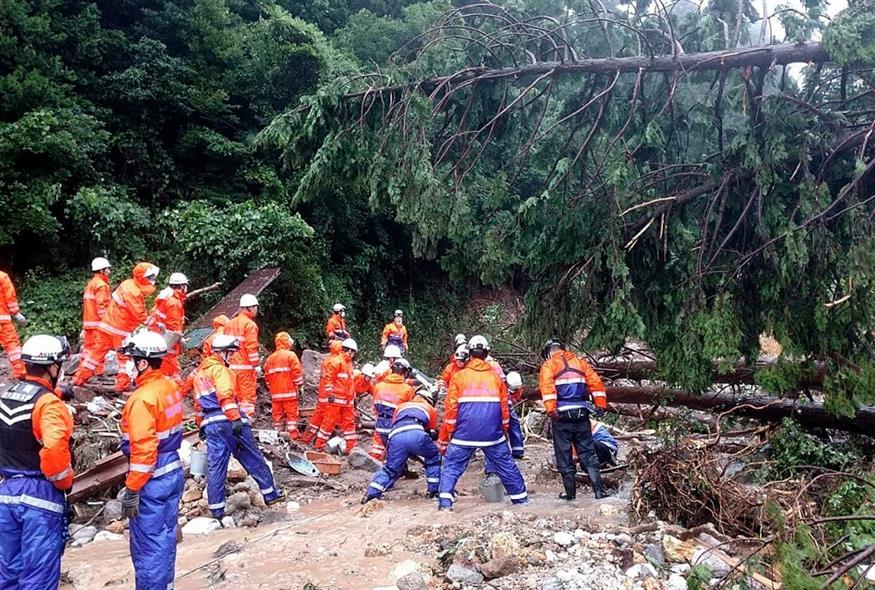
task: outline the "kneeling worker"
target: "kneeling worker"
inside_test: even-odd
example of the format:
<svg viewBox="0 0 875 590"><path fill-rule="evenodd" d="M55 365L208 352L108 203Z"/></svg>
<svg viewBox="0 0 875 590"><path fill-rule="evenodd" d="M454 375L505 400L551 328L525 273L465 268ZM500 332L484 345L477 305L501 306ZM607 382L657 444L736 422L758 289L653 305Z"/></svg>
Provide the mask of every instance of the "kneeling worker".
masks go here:
<svg viewBox="0 0 875 590"><path fill-rule="evenodd" d="M235 376L228 367L229 361L239 348L238 339L233 336L222 334L215 337L212 343L213 354L201 362L194 379L194 391L203 413L201 429L207 444L208 474L207 487L209 507L214 518L221 519L224 515L226 491L225 486L229 460L232 454L256 481L267 505L273 504L283 499L282 493L277 490L270 470L253 437L248 418L240 412L235 394Z"/></svg>
<svg viewBox="0 0 875 590"><path fill-rule="evenodd" d="M134 335L124 347L124 354L132 358L136 388L125 404L121 424L122 435L121 450L129 459L129 469L122 498L122 512L130 521L130 553L134 565L136 590L161 590L173 587L176 553L176 529L185 476L178 452L182 441L182 400L177 384L161 369L169 350L164 337L155 332L145 331Z"/></svg>
<svg viewBox="0 0 875 590"><path fill-rule="evenodd" d="M362 505L375 498L380 498L384 492L390 489L405 472L408 459L415 457L422 457L425 465L427 486L427 497L432 498L437 496L440 477L441 457L434 440L436 437L437 415L433 406L436 400L420 393L413 399L400 404L395 412L391 430L388 434L388 448L386 462L380 471L376 473L362 500Z"/></svg>

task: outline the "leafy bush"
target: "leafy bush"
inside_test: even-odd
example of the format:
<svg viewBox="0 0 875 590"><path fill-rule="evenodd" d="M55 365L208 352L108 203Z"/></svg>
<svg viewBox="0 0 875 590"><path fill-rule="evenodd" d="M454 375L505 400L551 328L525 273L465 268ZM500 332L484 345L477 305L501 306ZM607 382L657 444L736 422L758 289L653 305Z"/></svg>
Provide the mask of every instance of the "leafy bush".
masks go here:
<svg viewBox="0 0 875 590"><path fill-rule="evenodd" d="M830 443L822 441L815 436L801 429L796 422L788 418L783 421L781 430L771 437L771 454L774 464L771 468L773 474L776 478L785 477L789 473L797 471L798 466L806 465L841 470L848 468L860 460L860 455L850 442Z"/></svg>
<svg viewBox="0 0 875 590"><path fill-rule="evenodd" d="M67 204L67 213L73 222L77 235L90 237L92 251L113 258L125 257L140 258L145 254L146 247L143 235L150 227L150 215L148 210L132 201L123 187L97 185L80 188Z"/></svg>
<svg viewBox="0 0 875 590"><path fill-rule="evenodd" d="M19 299L22 311L28 319L28 324L19 330L22 340L33 334L44 333L67 336L72 342L77 340L82 327L81 322L81 311L82 291L88 279L88 273L77 271L67 271L60 274L51 273L43 269L36 269L27 273L17 286Z"/></svg>

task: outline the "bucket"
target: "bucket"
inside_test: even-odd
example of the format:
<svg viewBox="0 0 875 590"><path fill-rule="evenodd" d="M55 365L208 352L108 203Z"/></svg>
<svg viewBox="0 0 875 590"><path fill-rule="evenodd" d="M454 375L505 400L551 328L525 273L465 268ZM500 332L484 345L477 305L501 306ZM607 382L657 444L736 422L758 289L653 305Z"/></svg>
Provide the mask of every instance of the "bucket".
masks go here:
<svg viewBox="0 0 875 590"><path fill-rule="evenodd" d="M205 476L207 473L207 456L205 451L199 450L192 450L191 453L190 470L190 474L194 476Z"/></svg>
<svg viewBox="0 0 875 590"><path fill-rule="evenodd" d="M505 494L504 486L496 475L490 474L481 481L478 486L481 493L486 502L495 503L503 502Z"/></svg>
<svg viewBox="0 0 875 590"><path fill-rule="evenodd" d="M345 438L339 436L335 436L327 441L327 446L331 454L342 455L346 446Z"/></svg>

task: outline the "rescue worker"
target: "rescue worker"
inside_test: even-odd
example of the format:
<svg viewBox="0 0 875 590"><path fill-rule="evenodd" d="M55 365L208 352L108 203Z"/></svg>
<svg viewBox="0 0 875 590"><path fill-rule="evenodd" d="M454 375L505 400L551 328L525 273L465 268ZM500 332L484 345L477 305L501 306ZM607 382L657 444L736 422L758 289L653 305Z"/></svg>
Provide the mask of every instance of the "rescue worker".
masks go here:
<svg viewBox="0 0 875 590"><path fill-rule="evenodd" d="M325 367L326 371L322 384L327 402L323 419L320 425L314 446L315 450L322 450L333 433L336 426L339 427L345 440L345 450L347 454L356 446L358 437L355 425L354 402L355 397L352 360L358 349L356 341L349 338L341 342L342 353L330 357ZM352 412L347 408L353 408Z"/></svg>
<svg viewBox="0 0 875 590"><path fill-rule="evenodd" d="M508 402L509 406L510 422L508 434L513 459L523 459L525 451L525 441L520 420L514 406L521 402L523 391L522 379L519 373L515 371L507 372L506 381L508 389Z"/></svg>
<svg viewBox="0 0 875 590"><path fill-rule="evenodd" d="M132 278L124 280L112 294L110 303L104 318L99 324L94 347L86 352L73 380L73 384L79 386L84 385L95 373L99 365L110 350L118 350L135 329L147 320L147 311L145 298L155 292L155 285L159 272L159 267L147 262L140 262L133 269ZM124 353L118 353L119 370L116 376L115 387L116 392L126 392L130 387L131 381L126 371L122 370L128 360Z"/></svg>
<svg viewBox="0 0 875 590"><path fill-rule="evenodd" d="M0 588L13 590L43 590L59 588L61 559L65 542L67 509L64 492L72 487L73 478L70 445L73 423L70 413L62 401L53 391L61 372L61 364L68 357L69 349L65 339L47 335L35 335L26 340L22 349L25 377L0 385Z"/></svg>
<svg viewBox="0 0 875 590"><path fill-rule="evenodd" d="M204 339L202 346L202 356L208 356L212 354L211 344L216 335L224 334L224 328L230 320L226 315L221 314L212 319L212 325L213 331Z"/></svg>
<svg viewBox="0 0 875 590"><path fill-rule="evenodd" d="M542 351L543 364L540 370L539 383L541 395L545 409L552 421L553 440L556 465L562 477L564 490L559 497L569 501L576 499L576 472L572 450L574 446L582 469L586 471L591 482L595 498L600 499L606 496L599 469L599 463L593 443L589 416L590 412L589 406L590 398L595 405L597 412L607 407L605 389L600 378L587 362L566 349L565 344L554 338L546 342Z"/></svg>
<svg viewBox="0 0 875 590"><path fill-rule="evenodd" d="M83 295L83 325L80 352L82 358L95 347L99 325L106 313L110 303L111 295L110 277L111 267L107 259L102 257L96 257L91 263L92 277L86 286ZM101 357L95 370L95 374L103 374L104 361Z"/></svg>
<svg viewBox="0 0 875 590"><path fill-rule="evenodd" d="M317 402L313 413L308 422L308 426L301 438L301 442L305 444L310 444L316 436L320 426L324 418L328 402L328 394L325 389L324 385L324 381L327 374L327 367L329 362L334 355L342 354L342 341L338 340L332 340L329 345L329 354L325 356L320 366L320 379L317 391Z"/></svg>
<svg viewBox="0 0 875 590"><path fill-rule="evenodd" d="M384 348L383 359L375 366L375 382L378 383L391 373L392 366L397 359L402 358L403 354L398 346L389 344Z"/></svg>
<svg viewBox="0 0 875 590"><path fill-rule="evenodd" d="M203 413L203 419L200 427L207 444L208 475L207 480L208 506L214 519L222 519L224 515L226 491L225 486L229 459L232 454L256 481L267 506L283 500L283 494L277 490L270 470L252 435L249 419L240 412L235 392L235 374L227 367L239 349L238 338L225 334L215 337L212 346L213 354L203 359L198 368L194 381L195 394Z"/></svg>
<svg viewBox="0 0 875 590"><path fill-rule="evenodd" d="M413 399L415 393L413 387L408 385L406 381L411 372L411 366L406 359L401 358L396 360L392 366L392 373L375 386L373 402L375 417L375 430L371 447L369 453L375 459L382 461L384 457L389 434L392 429L395 412L400 405Z"/></svg>
<svg viewBox="0 0 875 590"><path fill-rule="evenodd" d="M329 345L334 340L342 341L351 337L350 333L347 329L345 321L345 306L337 302L333 307L333 312L326 322L325 331Z"/></svg>
<svg viewBox="0 0 875 590"><path fill-rule="evenodd" d="M0 343L5 351L10 362L13 378L22 379L26 373L24 364L21 359L22 350L20 341L13 321L21 326L26 325L26 319L20 310L15 289L8 274L0 270Z"/></svg>
<svg viewBox="0 0 875 590"><path fill-rule="evenodd" d="M152 331L163 335L167 343L168 350L164 358L161 368L165 375L181 383L180 367L178 358L181 352L180 342L183 338L185 317L184 307L189 285L188 278L182 273L176 272L171 274L167 288L161 291L156 300L149 319L149 326Z"/></svg>
<svg viewBox="0 0 875 590"><path fill-rule="evenodd" d="M608 465L610 466L617 465L618 449L618 443L610 433L605 425L599 421L591 420L591 431L596 452L600 465Z"/></svg>
<svg viewBox="0 0 875 590"><path fill-rule="evenodd" d="M508 496L514 504L523 504L528 502L526 487L521 473L512 459L506 436L509 426L509 417L506 385L486 361L489 348L487 340L482 336L476 335L467 343L471 359L466 367L452 378L445 401L444 421L447 425L442 442L446 447L439 485L439 510L451 510L454 501L455 485L466 469L472 455L478 449L482 450L504 486Z"/></svg>
<svg viewBox="0 0 875 590"><path fill-rule="evenodd" d="M255 415L256 403L257 374L256 369L260 364L258 345L259 329L253 318L257 316L258 308L258 300L254 295L245 294L240 297L239 305L240 309L237 315L226 324L223 333L238 338L241 347L231 360L229 367L236 375L237 383L237 394L241 412L251 419Z"/></svg>
<svg viewBox="0 0 875 590"><path fill-rule="evenodd" d="M162 367L168 351L165 339L155 332L143 331L133 336L124 348L134 365L136 388L125 404L121 424L122 435L121 450L129 458L129 467L121 500L123 516L130 518L130 551L135 573L136 590L162 590L173 587L176 556L176 531L180 500L184 487L184 470L178 453L182 440L183 405L177 383L167 376Z"/></svg>
<svg viewBox="0 0 875 590"><path fill-rule="evenodd" d="M394 320L386 325L383 330L381 340L381 348L385 348L389 343L399 347L403 356L409 350L408 339L408 333L407 328L403 323L403 311L397 308L394 313Z"/></svg>
<svg viewBox="0 0 875 590"><path fill-rule="evenodd" d="M275 351L266 359L263 370L265 378L271 397L273 425L274 429L281 432L286 430L291 440L299 439L298 422L299 417L298 406L298 391L303 382L303 367L298 357L292 349L294 343L288 332L278 332L275 337Z"/></svg>
<svg viewBox="0 0 875 590"><path fill-rule="evenodd" d="M445 396L449 385L456 374L467 366L470 359L470 355L467 347L467 343L463 343L458 346L451 360L444 369L440 378L437 383L439 391ZM438 446L441 452L445 452L449 439L449 433L446 421L445 420L441 426L440 435L438 441ZM458 340L461 333L455 338Z"/></svg>
<svg viewBox="0 0 875 590"><path fill-rule="evenodd" d="M360 370L356 369L354 372L354 388L356 397L358 397L369 394L373 395L375 390L374 380L376 373L375 366L371 363L365 363Z"/></svg>
<svg viewBox="0 0 875 590"><path fill-rule="evenodd" d="M441 457L434 440L437 436L437 416L434 406L436 400L425 393L419 393L413 398L400 404L394 412L391 429L387 436L388 442L387 460L381 470L376 473L360 503L364 504L373 499L382 497L382 494L392 488L399 478L405 473L407 461L412 458L422 457L425 466L428 498L437 498L441 467Z"/></svg>

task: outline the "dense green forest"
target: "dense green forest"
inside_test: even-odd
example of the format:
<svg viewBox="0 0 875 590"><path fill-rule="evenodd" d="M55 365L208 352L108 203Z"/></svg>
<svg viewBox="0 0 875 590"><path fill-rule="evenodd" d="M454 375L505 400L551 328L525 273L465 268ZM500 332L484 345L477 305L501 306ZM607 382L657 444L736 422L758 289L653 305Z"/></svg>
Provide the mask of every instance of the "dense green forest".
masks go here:
<svg viewBox="0 0 875 590"><path fill-rule="evenodd" d="M707 385L712 361L756 355L758 334L774 333L794 359L826 359L835 369L827 385L837 412L874 399L875 286L873 118L875 111L875 11L869 2L852 1L846 13L830 19L823 0L776 8L766 23L748 0L718 0L702 3L603 2L399 3L376 0L99 0L0 1L0 193L6 213L0 221L0 255L20 285L35 328L78 333L78 302L91 256L108 255L122 274L136 259L149 258L168 272L182 269L196 285L222 279L229 287L251 269L278 263L284 275L265 297L266 323L315 342L330 302L346 301L355 325L375 327L397 306L406 308L414 334L452 333L465 298L482 287L514 288L525 295L526 311L514 337L531 346L551 333L573 339L582 346L617 348L627 336L642 338L655 350L666 378L694 390ZM561 65L596 58L680 57L765 44L821 40L829 59L796 59L796 66L764 62L691 71L639 68L571 71ZM771 374L766 385L776 391L793 389L802 371L794 364Z"/></svg>

